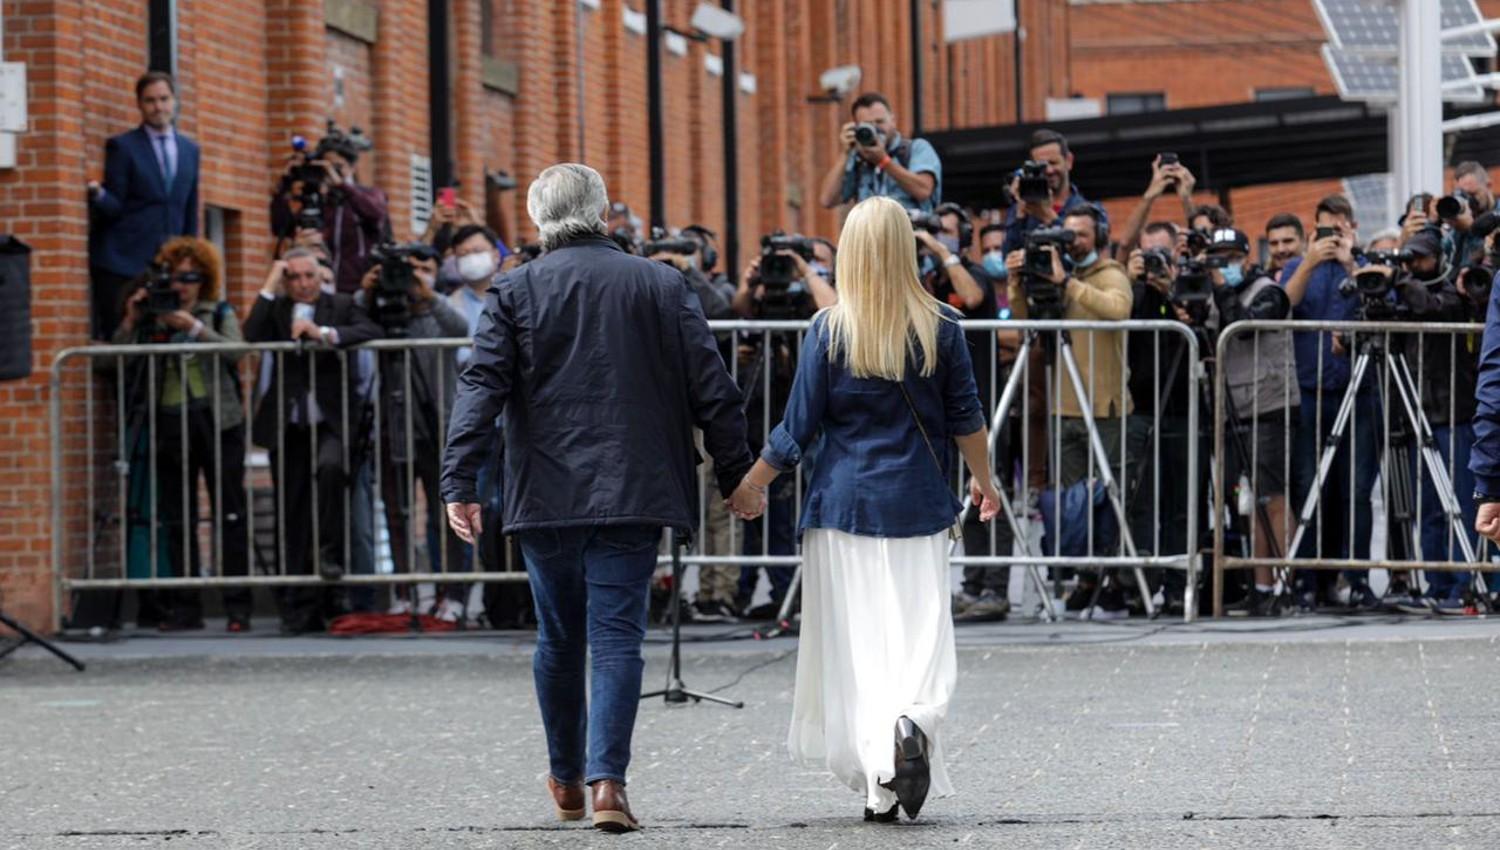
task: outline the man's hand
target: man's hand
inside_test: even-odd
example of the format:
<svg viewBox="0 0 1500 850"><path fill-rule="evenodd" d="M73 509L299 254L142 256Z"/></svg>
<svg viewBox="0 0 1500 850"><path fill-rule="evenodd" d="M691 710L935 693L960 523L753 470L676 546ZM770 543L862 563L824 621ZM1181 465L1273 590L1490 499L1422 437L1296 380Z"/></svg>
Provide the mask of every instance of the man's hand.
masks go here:
<svg viewBox="0 0 1500 850"><path fill-rule="evenodd" d="M690 265L687 257L683 255L669 252L659 252L649 257L650 260L666 263L676 268L680 271L686 272Z"/></svg>
<svg viewBox="0 0 1500 850"><path fill-rule="evenodd" d="M763 491L755 489L749 482L748 477L741 481L726 503L731 512L741 519L746 520L752 520L758 518L764 511L766 504L766 495Z"/></svg>
<svg viewBox="0 0 1500 850"><path fill-rule="evenodd" d="M311 247L322 246L324 243L324 238L321 231L313 228L303 228L299 227L296 230L293 240L293 244L297 247Z"/></svg>
<svg viewBox="0 0 1500 850"><path fill-rule="evenodd" d="M469 204L460 198L455 198L455 207L456 213L455 224L461 227L473 224L480 224L482 223L477 215Z"/></svg>
<svg viewBox="0 0 1500 850"><path fill-rule="evenodd" d="M1140 280L1146 277L1144 258L1143 252L1138 248L1132 250L1129 255L1126 266L1127 273L1131 280Z"/></svg>
<svg viewBox="0 0 1500 850"><path fill-rule="evenodd" d="M846 122L841 129L840 134L840 147L841 153L845 154L849 151L855 149L857 145L855 134L856 122Z"/></svg>
<svg viewBox="0 0 1500 850"><path fill-rule="evenodd" d="M1019 249L1011 252L1005 256L1005 262L1008 274L1011 280L1015 281L1024 267L1025 259L1025 253L1023 249Z"/></svg>
<svg viewBox="0 0 1500 850"><path fill-rule="evenodd" d="M1313 241L1307 250L1305 261L1314 265L1329 261L1338 259L1342 246L1341 236L1336 235Z"/></svg>
<svg viewBox="0 0 1500 850"><path fill-rule="evenodd" d="M272 264L269 274L261 290L262 294L273 298L282 296L284 292L284 276L286 268L285 260L276 260Z"/></svg>
<svg viewBox="0 0 1500 850"><path fill-rule="evenodd" d="M90 200L97 200L103 191L102 185L96 180L91 180L86 183L87 194Z"/></svg>
<svg viewBox="0 0 1500 850"><path fill-rule="evenodd" d="M1060 253L1055 246L1050 246L1050 252L1052 260L1052 272L1049 279L1055 284L1062 285L1067 279L1067 275L1064 269Z"/></svg>
<svg viewBox="0 0 1500 850"><path fill-rule="evenodd" d="M379 264L374 264L364 274L361 279L360 284L361 289L367 291L372 290L378 281L381 270Z"/></svg>
<svg viewBox="0 0 1500 850"><path fill-rule="evenodd" d="M125 314L122 321L122 325L126 331L131 331L141 321L144 316L143 304L149 294L145 287L140 287L125 300Z"/></svg>
<svg viewBox="0 0 1500 850"><path fill-rule="evenodd" d="M344 184L346 181L345 175L332 162L325 160L318 160L317 163L321 166L325 173L325 182L330 187L338 186Z"/></svg>
<svg viewBox="0 0 1500 850"><path fill-rule="evenodd" d="M889 156L885 146L886 142L884 135L877 135L877 144L873 146L856 145L855 149L861 158L871 165L878 165Z"/></svg>
<svg viewBox="0 0 1500 850"><path fill-rule="evenodd" d="M989 522L999 515L1001 509L998 491L993 482L982 482L978 477L970 477L970 494L971 504L978 505L980 509L980 522Z"/></svg>
<svg viewBox="0 0 1500 850"><path fill-rule="evenodd" d="M1179 162L1166 167L1168 173L1174 180L1178 196L1185 199L1190 198L1196 185L1196 178L1190 170Z"/></svg>
<svg viewBox="0 0 1500 850"><path fill-rule="evenodd" d="M1491 502L1478 505L1475 529L1479 534L1496 543L1500 543L1500 503Z"/></svg>
<svg viewBox="0 0 1500 850"><path fill-rule="evenodd" d="M188 312L184 310L177 310L160 317L161 323L174 330L185 332L191 330L197 320Z"/></svg>
<svg viewBox="0 0 1500 850"><path fill-rule="evenodd" d="M742 291L749 291L753 283L758 280L761 258L756 256L746 267L743 272L739 282L739 289Z"/></svg>
<svg viewBox="0 0 1500 850"><path fill-rule="evenodd" d="M1348 270L1354 269L1353 250L1353 234L1342 229L1340 233L1336 238L1337 242L1337 250L1334 258Z"/></svg>
<svg viewBox="0 0 1500 850"><path fill-rule="evenodd" d="M306 339L313 342L323 342L321 328L313 321L298 318L294 320L291 327L291 338L294 342L299 339Z"/></svg>
<svg viewBox="0 0 1500 850"><path fill-rule="evenodd" d="M466 543L474 545L483 532L482 525L482 512L481 505L477 503L447 503L445 507L449 525L457 536Z"/></svg>
<svg viewBox="0 0 1500 850"><path fill-rule="evenodd" d="M1162 165L1159 154L1152 162L1152 177L1144 194L1144 198L1149 201L1153 201L1164 195L1174 185L1175 179L1171 171L1171 165Z"/></svg>
<svg viewBox="0 0 1500 850"><path fill-rule="evenodd" d="M939 261L946 261L951 253L934 235L925 230L917 229L915 233L916 238L926 249L937 257Z"/></svg>
<svg viewBox="0 0 1500 850"><path fill-rule="evenodd" d="M1333 333L1331 341L1331 350L1334 356L1343 357L1347 357L1347 349L1344 343L1342 333Z"/></svg>

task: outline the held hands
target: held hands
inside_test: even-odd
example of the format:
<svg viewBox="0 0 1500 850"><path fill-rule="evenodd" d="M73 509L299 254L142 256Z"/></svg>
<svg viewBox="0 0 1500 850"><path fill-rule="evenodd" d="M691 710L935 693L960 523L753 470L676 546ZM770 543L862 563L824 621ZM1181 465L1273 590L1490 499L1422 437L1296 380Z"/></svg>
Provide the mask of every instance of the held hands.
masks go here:
<svg viewBox="0 0 1500 850"><path fill-rule="evenodd" d="M458 537L466 543L473 545L483 532L481 517L482 513L480 503L447 503L445 507L449 525Z"/></svg>
<svg viewBox="0 0 1500 850"><path fill-rule="evenodd" d="M294 342L299 339L306 339L311 342L323 342L323 335L320 327L310 320L302 319L295 319L291 326L291 338Z"/></svg>
<svg viewBox="0 0 1500 850"><path fill-rule="evenodd" d="M1000 512L1000 501L998 491L993 481L982 481L977 477L970 477L970 496L972 504L980 506L980 522L991 522Z"/></svg>
<svg viewBox="0 0 1500 850"><path fill-rule="evenodd" d="M747 475L739 484L732 495L726 501L726 505L734 515L743 520L753 520L761 516L765 509L767 501L766 489L749 482Z"/></svg>

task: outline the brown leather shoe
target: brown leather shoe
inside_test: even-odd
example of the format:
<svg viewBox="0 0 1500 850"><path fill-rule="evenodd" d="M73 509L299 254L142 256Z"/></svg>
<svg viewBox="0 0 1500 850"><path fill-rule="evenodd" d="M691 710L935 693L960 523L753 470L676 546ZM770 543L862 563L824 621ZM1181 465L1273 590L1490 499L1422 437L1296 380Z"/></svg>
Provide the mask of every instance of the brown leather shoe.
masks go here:
<svg viewBox="0 0 1500 850"><path fill-rule="evenodd" d="M640 829L640 824L631 813L623 784L613 780L600 780L592 784L593 823L596 829L612 833L625 833Z"/></svg>
<svg viewBox="0 0 1500 850"><path fill-rule="evenodd" d="M554 801L558 818L563 821L574 821L583 819L586 813L585 804L585 788L582 782L562 783L549 775L547 779L547 785Z"/></svg>

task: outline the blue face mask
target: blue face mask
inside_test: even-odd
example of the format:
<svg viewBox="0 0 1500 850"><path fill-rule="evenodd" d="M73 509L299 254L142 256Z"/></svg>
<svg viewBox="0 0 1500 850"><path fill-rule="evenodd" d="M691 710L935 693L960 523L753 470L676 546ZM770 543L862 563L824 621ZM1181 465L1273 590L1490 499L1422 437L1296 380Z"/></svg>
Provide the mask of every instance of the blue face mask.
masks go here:
<svg viewBox="0 0 1500 850"><path fill-rule="evenodd" d="M1232 288L1238 288L1245 283L1244 274L1244 263L1234 263L1225 266L1221 271L1224 280L1226 285Z"/></svg>
<svg viewBox="0 0 1500 850"><path fill-rule="evenodd" d="M983 257L982 265L985 271L993 278L997 278L1006 277L1008 272L1005 263L1005 259L1003 253L997 250L986 253Z"/></svg>
<svg viewBox="0 0 1500 850"><path fill-rule="evenodd" d="M950 253L956 254L960 251L959 241L957 237L946 235L939 235L937 238L938 242L944 246Z"/></svg>
<svg viewBox="0 0 1500 850"><path fill-rule="evenodd" d="M830 277L828 268L820 263L813 262L809 264L813 272L826 280Z"/></svg>
<svg viewBox="0 0 1500 850"><path fill-rule="evenodd" d="M1099 256L1097 251L1091 251L1090 253L1081 258L1074 260L1074 268L1081 269L1086 269L1092 266L1098 262Z"/></svg>
<svg viewBox="0 0 1500 850"><path fill-rule="evenodd" d="M929 254L925 253L921 255L919 262L919 275L924 277L936 271L938 267L936 259Z"/></svg>

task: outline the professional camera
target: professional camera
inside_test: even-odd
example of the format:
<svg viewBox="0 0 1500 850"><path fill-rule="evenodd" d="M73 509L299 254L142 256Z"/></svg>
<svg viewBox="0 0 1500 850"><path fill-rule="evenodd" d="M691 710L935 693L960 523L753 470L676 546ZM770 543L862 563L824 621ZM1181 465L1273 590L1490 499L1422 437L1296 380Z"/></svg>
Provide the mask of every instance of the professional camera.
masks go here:
<svg viewBox="0 0 1500 850"><path fill-rule="evenodd" d="M380 271L375 285L371 291L370 314L382 327L388 337L401 338L406 337L411 317L411 308L416 298L419 283L409 259L431 256L432 248L422 243L401 244L384 243L371 254L371 259L379 264Z"/></svg>
<svg viewBox="0 0 1500 850"><path fill-rule="evenodd" d="M690 238L682 237L673 238L663 227L653 227L651 233L651 240L644 244L643 256L649 257L664 253L686 256L691 256L697 254L699 250L699 243Z"/></svg>
<svg viewBox="0 0 1500 850"><path fill-rule="evenodd" d="M1173 304L1188 313L1194 324L1200 324L1206 320L1214 294L1214 285L1210 269L1219 266L1217 262L1220 258L1209 257L1207 261L1199 261L1191 258L1185 259L1180 263L1177 276L1174 280L1170 297Z"/></svg>
<svg viewBox="0 0 1500 850"><path fill-rule="evenodd" d="M1347 279L1340 287L1341 293L1347 296L1356 294L1367 300L1384 300L1392 290L1395 282L1395 273L1414 257L1409 251L1390 252L1386 251L1360 253L1368 266L1385 267L1391 271L1383 271L1378 268L1365 268L1357 271L1351 279Z"/></svg>
<svg viewBox="0 0 1500 850"><path fill-rule="evenodd" d="M1477 263L1463 267L1464 276L1463 280L1466 293L1472 307L1481 318L1486 314L1493 289L1493 270Z"/></svg>
<svg viewBox="0 0 1500 850"><path fill-rule="evenodd" d="M1040 162L1027 160L1016 173L1019 179L1017 194L1022 203L1040 203L1049 202L1051 198L1050 188L1047 177L1047 164Z"/></svg>
<svg viewBox="0 0 1500 850"><path fill-rule="evenodd" d="M774 290L784 290L793 282L800 279L794 259L782 252L791 252L799 255L805 260L810 262L814 256L812 240L797 236L790 236L779 231L763 236L761 242L762 249L759 270L759 281L766 287L768 295Z"/></svg>
<svg viewBox="0 0 1500 850"><path fill-rule="evenodd" d="M934 235L941 234L944 230L941 217L933 213L925 213L913 210L910 214L911 223L914 230L923 230Z"/></svg>
<svg viewBox="0 0 1500 850"><path fill-rule="evenodd" d="M854 129L854 135L857 144L863 147L876 147L879 143L879 133L872 123L862 122L857 124Z"/></svg>
<svg viewBox="0 0 1500 850"><path fill-rule="evenodd" d="M1170 251L1160 248L1155 249L1148 249L1142 252L1142 257L1145 272L1147 276L1164 276L1168 274L1170 268L1173 264L1173 257Z"/></svg>
<svg viewBox="0 0 1500 850"><path fill-rule="evenodd" d="M1454 220L1466 209L1472 213L1476 212L1477 203L1474 198L1463 191L1456 189L1452 195L1439 198L1436 203L1436 211L1440 220L1447 222Z"/></svg>
<svg viewBox="0 0 1500 850"><path fill-rule="evenodd" d="M1196 256L1207 251L1212 241L1211 233L1206 230L1198 230L1190 229L1185 233L1186 245L1186 253L1190 256Z"/></svg>
<svg viewBox="0 0 1500 850"><path fill-rule="evenodd" d="M1069 263L1065 249L1073 242L1075 235L1073 231L1059 227L1036 229L1027 234L1024 250L1024 257L1021 281L1026 298L1030 317L1039 320L1055 320L1061 318L1063 311L1063 289L1051 280L1054 256L1062 257L1065 270Z"/></svg>
<svg viewBox="0 0 1500 850"><path fill-rule="evenodd" d="M619 247L627 253L635 255L641 255L644 246L633 230L627 227L620 227L612 231L609 236Z"/></svg>
<svg viewBox="0 0 1500 850"><path fill-rule="evenodd" d="M153 319L181 310L181 302L179 294L173 287L173 272L168 264L160 264L153 268L146 284L147 296L144 303L144 313Z"/></svg>

